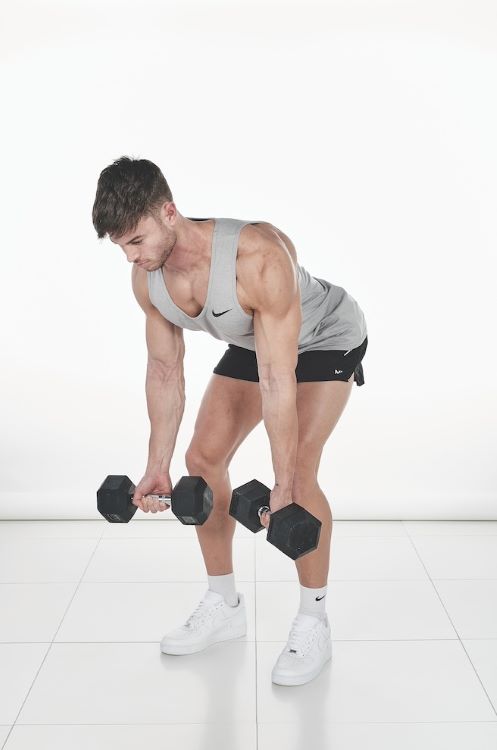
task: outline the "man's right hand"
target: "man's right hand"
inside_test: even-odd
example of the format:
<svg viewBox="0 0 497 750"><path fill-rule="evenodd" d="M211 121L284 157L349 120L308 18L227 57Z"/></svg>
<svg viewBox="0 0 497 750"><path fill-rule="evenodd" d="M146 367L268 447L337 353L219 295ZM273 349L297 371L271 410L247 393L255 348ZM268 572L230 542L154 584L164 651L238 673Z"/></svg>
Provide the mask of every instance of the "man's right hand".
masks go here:
<svg viewBox="0 0 497 750"><path fill-rule="evenodd" d="M148 471L136 486L132 501L135 505L145 512L150 512L154 513L166 510L170 508L170 504L168 505L145 496L149 494L158 494L171 495L172 491L172 486L169 472Z"/></svg>

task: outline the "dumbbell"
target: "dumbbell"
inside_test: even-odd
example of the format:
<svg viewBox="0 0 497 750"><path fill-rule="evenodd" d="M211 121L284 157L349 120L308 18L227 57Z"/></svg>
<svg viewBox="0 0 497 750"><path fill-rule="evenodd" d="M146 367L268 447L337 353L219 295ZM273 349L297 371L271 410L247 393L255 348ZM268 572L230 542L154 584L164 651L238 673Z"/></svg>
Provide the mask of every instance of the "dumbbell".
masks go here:
<svg viewBox="0 0 497 750"><path fill-rule="evenodd" d="M175 516L185 525L202 525L207 519L212 509L213 501L213 492L201 476L182 476L172 490L172 495L150 494L146 496L166 503L171 509ZM113 522L128 523L134 515L138 507L132 501L136 487L126 475L108 475L97 491L97 507L99 511L108 521Z"/></svg>
<svg viewBox="0 0 497 750"><path fill-rule="evenodd" d="M316 549L318 545L322 523L304 508L293 502L283 508L271 513L268 527L267 540L290 558L295 560ZM261 516L264 511L269 511L270 489L255 478L233 490L229 511L230 515L255 534L265 527L261 521Z"/></svg>

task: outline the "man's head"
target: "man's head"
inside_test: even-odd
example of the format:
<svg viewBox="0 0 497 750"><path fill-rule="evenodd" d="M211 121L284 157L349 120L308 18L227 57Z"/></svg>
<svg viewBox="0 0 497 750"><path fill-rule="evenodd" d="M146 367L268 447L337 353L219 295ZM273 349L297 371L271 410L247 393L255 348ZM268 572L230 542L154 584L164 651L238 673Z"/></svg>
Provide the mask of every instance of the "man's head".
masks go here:
<svg viewBox="0 0 497 750"><path fill-rule="evenodd" d="M130 262L143 263L148 271L161 267L176 243L176 233L174 229L177 213L170 188L160 169L148 159L133 159L123 156L104 169L100 174L97 185L97 190L92 212L92 222L100 240L108 233L110 240L121 246Z"/></svg>

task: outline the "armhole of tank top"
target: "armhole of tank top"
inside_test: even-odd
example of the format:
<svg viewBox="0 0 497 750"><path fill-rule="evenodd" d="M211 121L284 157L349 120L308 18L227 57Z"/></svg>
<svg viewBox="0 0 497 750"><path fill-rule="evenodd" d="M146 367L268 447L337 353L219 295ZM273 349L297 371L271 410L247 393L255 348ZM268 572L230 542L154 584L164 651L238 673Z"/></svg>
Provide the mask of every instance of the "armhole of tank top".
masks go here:
<svg viewBox="0 0 497 750"><path fill-rule="evenodd" d="M153 271L151 272L147 271L147 280L148 294L149 300L153 307L163 314L157 306L155 302L156 288L156 275L157 271ZM162 272L159 268L159 272L162 273Z"/></svg>
<svg viewBox="0 0 497 750"><path fill-rule="evenodd" d="M152 305L154 304L152 299L151 286L151 273L147 271L147 284L148 294L149 300Z"/></svg>
<svg viewBox="0 0 497 750"><path fill-rule="evenodd" d="M245 221L242 226L241 226L237 235L236 247L236 251L234 255L234 266L232 278L232 295L234 304L236 304L237 308L242 315L249 320L253 320L253 316L248 314L243 308L238 299L236 287L237 282L236 267L236 263L238 255L239 245L239 239L241 231L246 224L250 224L265 223L257 220L255 221Z"/></svg>

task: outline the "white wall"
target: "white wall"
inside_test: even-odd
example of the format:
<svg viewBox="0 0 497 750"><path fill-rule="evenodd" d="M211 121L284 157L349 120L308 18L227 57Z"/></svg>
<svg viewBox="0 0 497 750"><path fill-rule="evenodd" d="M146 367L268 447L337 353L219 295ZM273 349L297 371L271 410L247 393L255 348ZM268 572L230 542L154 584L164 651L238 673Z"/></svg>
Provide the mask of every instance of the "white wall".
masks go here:
<svg viewBox="0 0 497 750"><path fill-rule="evenodd" d="M293 238L301 263L313 274L346 288L365 311L370 343L363 363L366 384L354 388L345 412L325 448L319 477L336 519L497 519L495 292L497 134L497 20L493 1L365 2L180 3L142 1L16 2L4 9L1 35L2 117L2 234L1 315L2 420L0 518L97 518L95 490L108 473L125 473L138 482L146 465L149 429L144 388L146 360L143 314L130 291L130 266L110 240L98 241L90 220L99 171L121 155L152 159L164 171L181 214L229 217L270 220ZM183 460L203 390L226 346L204 333L185 332L187 403L172 466L173 482L186 472ZM273 483L269 442L262 422L244 443L232 462L232 486L252 479L255 460L261 481ZM136 518L159 519L159 515L137 513Z"/></svg>

